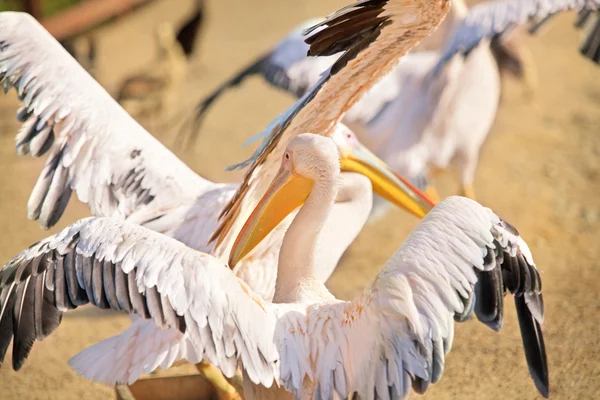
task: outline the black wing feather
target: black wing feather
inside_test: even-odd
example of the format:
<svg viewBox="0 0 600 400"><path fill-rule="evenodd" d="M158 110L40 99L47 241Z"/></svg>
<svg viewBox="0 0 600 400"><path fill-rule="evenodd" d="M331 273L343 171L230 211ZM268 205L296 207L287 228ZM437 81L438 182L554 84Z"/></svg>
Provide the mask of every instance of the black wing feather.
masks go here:
<svg viewBox="0 0 600 400"><path fill-rule="evenodd" d="M540 324L532 315L527 302L527 295L515 296L515 303L526 358L529 370L535 385L538 390L543 397L549 398L549 382L546 351L543 336Z"/></svg>
<svg viewBox="0 0 600 400"><path fill-rule="evenodd" d="M29 276L22 284L18 285L16 293L16 299L13 309L13 322L15 341L14 340L12 360L14 370L17 371L21 368L31 349L36 338L36 334L34 318L34 302L35 282L38 278Z"/></svg>
<svg viewBox="0 0 600 400"><path fill-rule="evenodd" d="M323 21L304 31L306 36L319 28L325 27L307 38L305 42L310 45L308 52L308 56L328 56L341 52L345 53L331 66L330 75L334 75L338 72L363 50L376 40L384 26L391 22L388 17L380 16L388 0L363 0L343 8L329 16Z"/></svg>
<svg viewBox="0 0 600 400"><path fill-rule="evenodd" d="M514 295L526 359L531 375L538 390L544 397L548 396L549 390L546 352L541 327L544 311L541 290L541 278L535 266L529 263L526 257L519 248L519 242L518 231L513 227L504 221L499 222L496 233L500 232L505 238L494 240L494 245L487 248L487 252L482 270L476 269L478 280L474 288L475 306L475 313L480 321L495 330L501 330L503 319L503 297L508 291ZM509 238L504 247L500 242Z"/></svg>
<svg viewBox="0 0 600 400"><path fill-rule="evenodd" d="M89 302L103 308L110 308L135 313L146 319L152 318L158 326L175 328L184 333L186 328L184 316L177 315L167 298L159 293L156 286L146 288L145 293L140 293L136 281L137 267L124 274L120 263L100 259L100 254L96 253L86 256L86 243L80 248L79 231L74 231L71 237L61 238L61 243L57 245L52 237L18 255L0 270L0 366L11 341L13 341L12 365L15 370L21 369L36 339L41 340L52 332L60 325L63 312Z"/></svg>
<svg viewBox="0 0 600 400"><path fill-rule="evenodd" d="M1 305L5 307L6 310L0 319L0 366L3 364L5 356L12 339L14 330L13 321L13 316L12 312L17 297L15 292L7 289L2 291L0 297Z"/></svg>

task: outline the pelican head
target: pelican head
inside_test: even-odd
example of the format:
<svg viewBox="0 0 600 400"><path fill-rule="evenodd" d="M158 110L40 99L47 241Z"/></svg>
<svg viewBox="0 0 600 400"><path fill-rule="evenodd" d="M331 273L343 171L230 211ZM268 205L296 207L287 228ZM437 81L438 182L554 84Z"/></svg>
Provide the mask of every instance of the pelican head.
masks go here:
<svg viewBox="0 0 600 400"><path fill-rule="evenodd" d="M299 135L290 141L282 157L281 167L264 195L242 228L236 239L230 254L229 265L232 268L253 249L288 215L304 203L315 186L322 185L336 185L340 171L358 172L370 178L375 191L393 202L421 217L433 207L433 203L422 194L396 175L380 160L368 151L353 137L344 136L350 130L338 129L332 139L308 133ZM334 197L330 199L323 198L322 201L335 201Z"/></svg>
<svg viewBox="0 0 600 400"><path fill-rule="evenodd" d="M239 233L230 254L229 265L232 268L255 247L288 215L304 203L311 192L315 183L322 184L326 182L335 184L340 168L338 152L334 143L328 138L317 135L305 133L294 137L288 145L282 157L280 169L263 197L257 205Z"/></svg>

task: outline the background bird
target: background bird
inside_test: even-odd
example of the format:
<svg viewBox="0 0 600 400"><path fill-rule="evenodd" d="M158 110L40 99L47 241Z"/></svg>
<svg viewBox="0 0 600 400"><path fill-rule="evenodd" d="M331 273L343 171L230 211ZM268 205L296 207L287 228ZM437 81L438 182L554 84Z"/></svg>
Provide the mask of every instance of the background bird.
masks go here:
<svg viewBox="0 0 600 400"><path fill-rule="evenodd" d="M164 22L157 27L155 34L159 51L157 60L143 71L128 78L122 83L116 95L117 101L132 115L138 118L147 118L158 115L162 112L164 104L171 104L174 100L186 75L188 65L185 53L177 40L173 27L170 23Z"/></svg>
<svg viewBox="0 0 600 400"><path fill-rule="evenodd" d="M130 114L137 118L154 118L165 112L164 107L175 103L189 68L189 62L197 47L197 43L205 16L205 0L196 0L195 10L177 31L171 23L163 22L158 25L155 32L158 53L156 61L142 71L124 80L117 92L116 99Z"/></svg>
<svg viewBox="0 0 600 400"><path fill-rule="evenodd" d="M379 83L345 116L345 121L373 151L399 172L411 178L416 185L437 198L437 193L429 184L431 171L445 170L453 161L458 165L463 194L474 198L473 184L480 148L488 134L495 119L501 94L500 79L503 70L523 79L529 87L534 87L536 79L532 59L514 31L514 27L559 11L580 7L579 3L566 1L538 7L532 1L490 1L476 5L470 12L463 1L454 2L450 13L439 29L422 43ZM335 61L335 57L312 59L305 56L307 47L301 36L303 25L293 31L270 52L260 57L204 99L197 108L197 123L201 121L210 106L227 88L238 85L244 79L254 74L261 74L272 84L299 96L319 78L321 72ZM483 38L490 38L488 43L477 46ZM466 58L454 57L458 52ZM418 53L415 50L428 50Z"/></svg>

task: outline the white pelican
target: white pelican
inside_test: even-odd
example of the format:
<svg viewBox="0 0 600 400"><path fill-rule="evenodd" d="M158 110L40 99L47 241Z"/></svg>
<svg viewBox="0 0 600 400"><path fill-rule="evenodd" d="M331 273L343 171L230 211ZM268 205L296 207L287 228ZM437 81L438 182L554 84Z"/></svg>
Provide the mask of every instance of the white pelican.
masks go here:
<svg viewBox="0 0 600 400"><path fill-rule="evenodd" d="M488 134L496 116L501 92L500 72L494 54L513 60L511 66L528 76L528 56L513 46L501 46L513 27L568 9L595 8L599 0L499 0L480 3L469 10L463 0L455 0L447 19L443 23L443 32L434 34L436 40L429 38L427 49L440 45L436 51L413 52L404 58L401 63L372 88L345 116L344 122L356 132L362 142L399 173L407 177L421 188L427 188L430 169L446 169L452 160L457 162L461 176L462 194L474 198L473 184L480 148ZM221 86L198 105L196 120L201 121L208 108L228 87L238 85L245 77L260 73L270 83L300 96L318 80L321 72L335 62L336 57L316 58L307 57L308 45L304 44L300 35L301 29L295 29L270 52L260 57L237 75ZM485 37L491 40L478 46ZM513 64L522 61L521 67ZM457 57L459 53L467 57Z"/></svg>
<svg viewBox="0 0 600 400"><path fill-rule="evenodd" d="M123 218L173 237L191 247L206 252L213 251L207 240L217 226L219 212L232 197L239 185L213 183L197 175L132 119L58 44L34 19L24 13L0 13L0 79L5 89L15 87L24 104L16 115L24 124L17 136L17 153L39 157L49 151L50 156L28 202L28 218L40 221L43 228L52 227L61 216L74 189L81 201L87 203L93 215ZM336 219L345 221L344 227L332 222L331 229L338 227L337 235L332 232L330 256L333 268L345 249L360 230L370 207L370 202L364 194L372 184L375 191L422 218L432 205L361 146L348 129L340 124L332 135L343 157L342 189ZM277 254L286 223L238 271L252 288L267 299L271 299L275 281ZM356 171L370 177L371 183L356 175ZM228 253L224 252L218 256L226 258ZM272 265L270 273L266 265Z"/></svg>
<svg viewBox="0 0 600 400"><path fill-rule="evenodd" d="M193 248L226 259L229 250L227 246L215 250L208 242L209 236L216 228L219 214L223 208L232 199L239 185L213 183L197 175L157 141L127 114L58 44L32 17L18 13L0 13L0 81L6 90L15 87L24 104L16 116L25 123L17 136L17 152L22 155L40 156L49 151L50 156L32 192L28 205L28 218L40 221L43 228L53 226L63 213L73 191L87 204L94 215L124 219L170 236ZM332 124L330 130L324 132L338 144L343 163L342 188L332 216L325 229L329 251L323 253L321 277L325 280L332 272L342 254L358 233L366 220L371 206L370 188L421 218L433 205L362 147L349 130L341 125ZM253 290L269 301L273 296L277 270L277 255L288 221L280 226L252 255L238 265L235 271ZM427 29L401 44L408 47L432 29L441 17L432 12L438 18L426 22ZM243 191L260 184L265 179L265 188L271 177L268 169L263 177L254 177L243 183ZM154 330L154 337L161 337L161 331L141 320L136 326ZM288 137L278 142L285 145L298 132L290 130ZM403 13L405 8L391 6L391 13ZM355 173L364 174L370 178L370 182ZM423 2L437 5L440 0ZM228 214L228 222L233 221L232 214Z"/></svg>
<svg viewBox="0 0 600 400"><path fill-rule="evenodd" d="M166 346L159 358L137 342L124 347L116 336L77 355L70 363L78 372L97 381L114 384L136 373L121 354L133 352L147 364L137 362L137 368L151 368L183 358L193 362L208 360L229 376L235 374L239 361L244 375L244 395L246 399L330 398L356 392L363 399L406 399L411 387L421 394L441 377L454 336L454 321L464 321L474 312L478 319L496 331L502 327L504 294L513 292L525 353L533 381L544 398L549 394L547 363L542 331L543 307L540 278L528 248L515 229L486 208L467 198L453 197L443 201L428 214L361 295L349 302L336 299L318 278L319 235L337 197L340 166L338 150L331 140L318 135L305 134L294 137L284 152L279 172L238 236L230 256L230 268L263 239L296 206L302 205L285 235L279 256L277 284L273 302L264 302L220 260L194 250L170 238L137 225L106 218L83 219L20 253L0 270L0 361L13 338L13 365L20 368L35 341L49 335L60 324L62 313L88 302L99 307L120 310L149 319L181 344L176 348ZM140 341L152 340L146 332L139 331Z"/></svg>

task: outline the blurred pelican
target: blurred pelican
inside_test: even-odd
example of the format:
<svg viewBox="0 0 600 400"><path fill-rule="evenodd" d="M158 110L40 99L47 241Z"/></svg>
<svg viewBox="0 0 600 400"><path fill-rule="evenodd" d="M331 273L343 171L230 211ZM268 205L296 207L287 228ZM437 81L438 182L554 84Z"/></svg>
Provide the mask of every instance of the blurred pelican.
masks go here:
<svg viewBox="0 0 600 400"><path fill-rule="evenodd" d="M125 79L117 92L116 99L126 111L137 118L154 116L163 111L163 106L173 101L186 75L188 67L187 56L177 38L173 26L167 22L162 22L156 29L156 38L158 46L158 60L140 72Z"/></svg>
<svg viewBox="0 0 600 400"><path fill-rule="evenodd" d="M217 226L219 214L225 206L238 200L236 191L252 190L264 180L265 188L275 171L266 170L263 177L253 177L240 185L213 183L197 175L132 119L66 52L35 20L26 14L0 12L0 80L6 90L14 86L24 105L18 110L18 117L24 124L17 136L17 152L21 155L41 156L49 151L50 156L28 202L29 219L39 220L44 229L53 226L62 215L74 190L94 215L124 219L172 237L195 249L226 259L231 245L215 249L207 241ZM326 281L342 254L361 229L371 208L371 189L422 218L433 204L360 145L351 132L342 125L332 124L329 131L321 130L338 145L343 164L339 195L330 220L326 224L328 249L320 254L323 267L321 278ZM279 226L253 253L237 266L235 271L253 290L269 301L273 296L277 272L277 255L289 220ZM152 341L145 349L158 349L157 342L171 343L161 330L142 320L136 327L145 326L146 332L153 330ZM320 131L318 124L305 122L304 128ZM286 144L298 131L288 130L289 135L279 143ZM408 47L418 41L416 37L401 44ZM247 214L251 211L242 206L235 209ZM291 112L298 113L300 108L293 108ZM332 95L332 91L324 91L324 95Z"/></svg>
<svg viewBox="0 0 600 400"><path fill-rule="evenodd" d="M409 177L418 187L427 189L431 170L445 170L453 160L458 164L462 189L461 194L475 198L473 184L480 149L491 128L498 108L501 92L500 67L524 78L531 88L536 80L531 59L528 52L510 37L514 27L559 11L584 7L583 1L569 0L505 0L480 3L469 10L463 0L457 0L439 30L417 48L430 51L412 52L395 68L379 82L346 114L344 121L359 137L362 142L400 174ZM240 84L245 77L260 73L272 84L300 96L319 79L321 73L337 60L336 56L314 59L306 57L308 47L301 39L302 26L285 37L273 50L262 56L203 100L197 107L197 122L201 121L209 107L227 88ZM429 194L436 196L435 190L429 186ZM491 40L477 46L485 37ZM588 8L598 0L585 3Z"/></svg>
<svg viewBox="0 0 600 400"><path fill-rule="evenodd" d="M466 321L474 312L478 319L496 331L503 327L503 296L513 292L526 358L535 386L545 398L549 395L547 361L542 331L543 307L540 277L528 248L514 228L486 208L467 198L452 197L439 204L426 216L371 283L354 301L337 300L319 279L318 254L322 229L337 196L341 157L332 141L319 135L305 134L293 137L282 157L280 170L244 226L234 244L229 261L229 268L250 252L289 211L301 206L285 235L279 256L276 292L272 303L263 301L220 260L191 249L177 241L137 225L106 218L83 219L22 252L0 269L0 360L13 339L13 365L22 365L35 339L42 339L59 326L63 312L88 302L102 308L111 308L146 318L181 344L177 347L157 346L162 358L149 353L138 341L154 340L146 331L136 332L136 341L122 341L122 335L106 340L74 357L70 364L85 377L109 384L126 381L140 370L185 359L195 363L204 358L219 367L228 377L234 374L240 363L244 376L244 396L248 399L331 398L356 392L363 399L405 399L411 389L422 394L441 377L454 336L454 321ZM136 367L126 364L131 357L117 357L135 347Z"/></svg>
<svg viewBox="0 0 600 400"><path fill-rule="evenodd" d="M595 0L590 0L585 2L584 6L579 10L575 24L576 29L584 29L584 38L580 47L581 54L595 63L600 65L600 13L597 9L599 1ZM556 14L549 14L544 18L538 19L529 29L530 33L534 34L551 19Z"/></svg>
<svg viewBox="0 0 600 400"><path fill-rule="evenodd" d="M163 110L164 105L170 105L175 99L188 71L189 61L193 54L204 18L205 8L204 0L196 0L194 11L178 30L169 22L163 22L158 25L155 32L156 40L158 47L158 60L142 71L126 79L121 85L116 96L118 102L132 115L136 117L142 117L155 116Z"/></svg>

